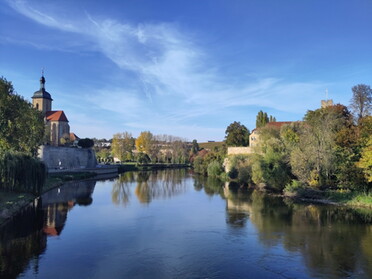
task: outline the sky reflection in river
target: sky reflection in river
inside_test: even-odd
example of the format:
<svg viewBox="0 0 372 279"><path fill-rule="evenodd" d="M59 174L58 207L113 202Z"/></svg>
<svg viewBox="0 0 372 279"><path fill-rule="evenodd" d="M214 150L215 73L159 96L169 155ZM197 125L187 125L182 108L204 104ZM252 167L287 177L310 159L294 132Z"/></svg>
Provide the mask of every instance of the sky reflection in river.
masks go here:
<svg viewBox="0 0 372 279"><path fill-rule="evenodd" d="M349 277L372 278L372 239L371 212L360 213L343 208L297 204L223 183L214 179L193 176L186 170L165 170L167 171L125 173L115 180L83 182L67 185L45 195L39 203L23 213L23 217L10 223L0 232L1 242L0 256L1 278L111 278L345 278Z"/></svg>

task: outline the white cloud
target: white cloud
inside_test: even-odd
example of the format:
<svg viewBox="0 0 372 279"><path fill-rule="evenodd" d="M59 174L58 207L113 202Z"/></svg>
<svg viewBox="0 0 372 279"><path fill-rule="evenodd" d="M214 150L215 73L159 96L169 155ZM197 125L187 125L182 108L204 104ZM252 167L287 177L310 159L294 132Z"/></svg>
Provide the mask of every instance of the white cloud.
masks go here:
<svg viewBox="0 0 372 279"><path fill-rule="evenodd" d="M242 106L255 106L272 108L276 110L302 113L320 99L314 93L323 91L326 85L319 82L309 83L290 83L274 77L252 79L230 84L225 82L230 78L221 76L215 69L215 65L209 65L206 61L210 60L205 51L199 47L192 37L179 31L174 25L162 23L154 24L143 23L135 25L111 19L98 19L87 13L77 19L59 18L50 12L41 11L31 6L28 2L20 0L7 1L13 9L40 24L58 30L80 34L84 40L92 42L93 49L97 49L115 64L121 70L123 75L128 71L132 71L138 79L138 86L134 89L112 87L92 90L90 97L90 103L99 108L118 114L129 123L139 127L154 125L160 130L165 130L169 125L173 125L183 131L188 128L178 123L188 119L212 114L223 109Z"/></svg>

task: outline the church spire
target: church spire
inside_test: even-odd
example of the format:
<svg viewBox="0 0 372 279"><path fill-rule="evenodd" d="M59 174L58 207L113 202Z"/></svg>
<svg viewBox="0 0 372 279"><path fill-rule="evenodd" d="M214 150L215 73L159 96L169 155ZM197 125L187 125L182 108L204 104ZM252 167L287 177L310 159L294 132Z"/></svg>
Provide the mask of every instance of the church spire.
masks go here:
<svg viewBox="0 0 372 279"><path fill-rule="evenodd" d="M44 72L44 68L42 68L42 75L40 79L40 89L43 90L44 89L45 91L45 83Z"/></svg>

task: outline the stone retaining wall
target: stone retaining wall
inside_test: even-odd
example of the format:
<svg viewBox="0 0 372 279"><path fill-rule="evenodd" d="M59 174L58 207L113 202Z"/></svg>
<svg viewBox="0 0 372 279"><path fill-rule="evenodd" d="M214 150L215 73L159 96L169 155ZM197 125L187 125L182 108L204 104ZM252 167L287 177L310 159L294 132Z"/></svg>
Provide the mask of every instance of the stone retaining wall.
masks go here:
<svg viewBox="0 0 372 279"><path fill-rule="evenodd" d="M252 152L251 147L228 147L227 154L228 155L232 155L247 154L251 154Z"/></svg>
<svg viewBox="0 0 372 279"><path fill-rule="evenodd" d="M38 157L47 165L48 169L75 169L94 168L97 164L96 156L94 150L90 149L66 147L58 147L46 145L41 146L38 152Z"/></svg>

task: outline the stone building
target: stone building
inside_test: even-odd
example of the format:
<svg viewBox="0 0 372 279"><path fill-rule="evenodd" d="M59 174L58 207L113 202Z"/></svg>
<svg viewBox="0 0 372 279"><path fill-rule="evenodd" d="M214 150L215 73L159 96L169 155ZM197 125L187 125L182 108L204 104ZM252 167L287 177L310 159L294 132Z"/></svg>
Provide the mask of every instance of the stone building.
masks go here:
<svg viewBox="0 0 372 279"><path fill-rule="evenodd" d="M68 123L69 122L65 114L62 110L52 110L52 99L50 94L45 89L45 79L42 74L40 81L40 89L33 94L32 99L32 103L35 108L39 110L43 113L46 126L46 130L47 142L51 145L57 146L65 143L66 140L70 140L70 127Z"/></svg>

